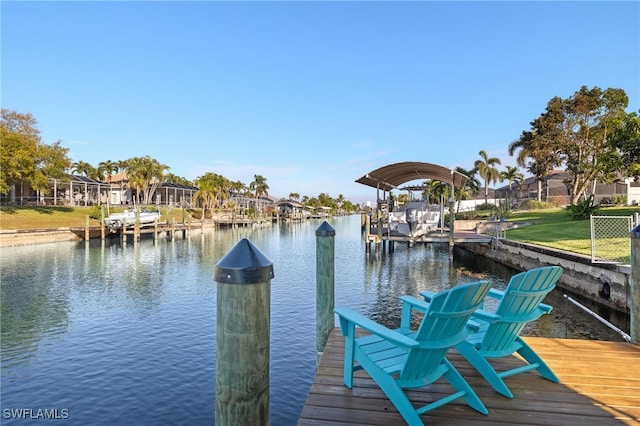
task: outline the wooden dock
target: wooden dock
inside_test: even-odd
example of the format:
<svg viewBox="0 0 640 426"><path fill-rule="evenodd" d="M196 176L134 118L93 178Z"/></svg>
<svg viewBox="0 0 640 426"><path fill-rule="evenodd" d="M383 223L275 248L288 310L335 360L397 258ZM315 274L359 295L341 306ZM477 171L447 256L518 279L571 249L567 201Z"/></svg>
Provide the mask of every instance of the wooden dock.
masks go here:
<svg viewBox="0 0 640 426"><path fill-rule="evenodd" d="M448 358L473 387L489 411L488 416L478 413L459 400L422 415L425 425L567 425L640 425L640 346L625 343L585 340L527 337L526 341L544 358L560 379L561 383L548 382L533 371L506 378L506 382L514 394L514 399L506 398L494 391L474 369L454 350L450 351ZM355 374L353 390L346 388L342 381L344 340L337 328L332 331L297 425L401 425L405 423L393 405L364 371ZM424 403L434 400L432 395L451 389L446 381L441 380L428 387L409 392L410 399ZM515 357L491 361L497 367L523 363Z"/></svg>

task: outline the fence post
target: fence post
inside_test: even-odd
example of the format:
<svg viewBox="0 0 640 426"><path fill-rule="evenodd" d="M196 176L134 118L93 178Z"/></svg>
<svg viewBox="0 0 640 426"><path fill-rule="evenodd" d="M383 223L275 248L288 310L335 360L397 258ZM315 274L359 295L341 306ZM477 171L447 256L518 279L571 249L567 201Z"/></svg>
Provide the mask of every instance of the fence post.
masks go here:
<svg viewBox="0 0 640 426"><path fill-rule="evenodd" d="M215 277L217 284L216 350L216 401L215 424L220 426L251 425L270 425L269 395L270 319L270 282L274 275L272 264L248 239L244 238L216 264Z"/></svg>
<svg viewBox="0 0 640 426"><path fill-rule="evenodd" d="M334 325L335 283L335 231L325 220L317 229L315 233L316 237L316 336L317 364L318 366L322 355L330 333Z"/></svg>
<svg viewBox="0 0 640 426"><path fill-rule="evenodd" d="M631 342L637 345L640 345L640 225L638 225L630 232L631 244L631 263L630 290L630 328Z"/></svg>

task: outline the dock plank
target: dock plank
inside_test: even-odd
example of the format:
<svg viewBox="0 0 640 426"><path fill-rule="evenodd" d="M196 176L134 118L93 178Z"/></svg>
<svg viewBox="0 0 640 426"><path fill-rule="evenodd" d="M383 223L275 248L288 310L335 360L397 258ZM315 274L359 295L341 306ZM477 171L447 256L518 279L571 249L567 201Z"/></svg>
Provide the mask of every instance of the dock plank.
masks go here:
<svg viewBox="0 0 640 426"><path fill-rule="evenodd" d="M489 411L489 415L483 415L470 408L461 399L421 416L425 424L434 425L573 425L579 424L618 425L640 425L640 346L619 342L527 337L526 341L544 358L560 379L560 384L543 379L534 371L507 378L507 382L514 395L513 400L496 393L467 361L452 348L447 356L475 390ZM344 341L338 329L334 329L331 333L306 401L298 422L299 426L328 425L377 425L404 424L403 418L365 371L355 373L353 389L345 388L342 378ZM442 380L425 388L407 392L413 402L425 404L452 390L450 385ZM490 361L500 370L513 365L521 365L522 361L516 356Z"/></svg>

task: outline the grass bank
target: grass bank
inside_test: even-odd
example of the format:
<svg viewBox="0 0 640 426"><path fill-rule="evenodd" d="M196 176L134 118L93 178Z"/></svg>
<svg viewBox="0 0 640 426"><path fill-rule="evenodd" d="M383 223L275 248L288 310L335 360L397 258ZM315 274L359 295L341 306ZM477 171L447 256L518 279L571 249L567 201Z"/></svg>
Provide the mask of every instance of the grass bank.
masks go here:
<svg viewBox="0 0 640 426"><path fill-rule="evenodd" d="M507 239L545 246L587 255L591 255L591 233L589 220L571 220L564 209L559 209L515 211L509 217L508 221L525 222L531 222L531 225L507 231ZM630 216L640 212L640 207L609 207L598 210L597 215L602 216ZM621 238L619 246L623 257L629 258L628 247L628 238Z"/></svg>
<svg viewBox="0 0 640 426"><path fill-rule="evenodd" d="M90 226L100 226L100 207L53 207L47 206L43 207L31 206L27 207L19 206L2 206L0 209L0 229L5 230L45 229L49 228L70 227L81 227L85 226L87 216L90 216L89 223ZM183 210L178 208L169 210L162 208L160 210L162 214L162 221L175 219L176 223L182 221ZM111 208L109 212L122 212L125 207L118 207L116 208ZM191 211L186 213L191 216Z"/></svg>

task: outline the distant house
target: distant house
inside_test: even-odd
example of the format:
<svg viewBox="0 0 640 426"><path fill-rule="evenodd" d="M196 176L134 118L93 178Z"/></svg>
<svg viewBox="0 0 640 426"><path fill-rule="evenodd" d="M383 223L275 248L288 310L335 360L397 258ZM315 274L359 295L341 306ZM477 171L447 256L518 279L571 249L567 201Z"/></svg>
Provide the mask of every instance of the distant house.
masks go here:
<svg viewBox="0 0 640 426"><path fill-rule="evenodd" d="M38 191L32 189L29 182L25 181L13 186L9 194L2 196L1 200L2 204L19 205L43 205L66 206L85 206L101 204L106 202L109 188L108 184L84 176L76 175L69 175L65 178L59 179L49 179L49 185L46 190Z"/></svg>
<svg viewBox="0 0 640 426"><path fill-rule="evenodd" d="M290 200L280 200L277 204L278 208L278 212L279 218L286 220L294 220L307 219L311 215L311 211L305 206L298 202Z"/></svg>
<svg viewBox="0 0 640 426"><path fill-rule="evenodd" d="M47 190L41 191L34 191L27 180L14 186L8 195L3 195L0 199L1 204L20 205L84 206L88 206L105 204L118 205L133 204L135 190L129 188L125 173L121 173L110 176L106 182L100 181L79 175L70 175L62 179L49 179L49 186ZM164 182L156 188L151 198L156 205L179 206L191 206L193 195L198 189L197 187Z"/></svg>
<svg viewBox="0 0 640 426"><path fill-rule="evenodd" d="M167 182L163 182L156 188L154 193L151 197L152 203L156 205L179 206L192 206L193 194L199 190L196 186L182 185ZM135 195L135 189L129 187L127 173L121 172L108 177L107 181L111 184L110 189L110 204L133 204Z"/></svg>
<svg viewBox="0 0 640 426"><path fill-rule="evenodd" d="M634 182L633 179L622 179L610 184L597 183L593 195L596 203L609 203L621 197L626 197L626 203L629 205L635 205L640 204L640 182ZM544 201L548 201L561 206L570 204L571 198L570 190L565 182L569 179L568 173L562 170L557 170L552 172L542 181L540 199ZM513 184L511 189L506 185L495 190L495 198L500 199L504 199L509 198L521 201L538 199L538 183L536 177L529 177L521 183L517 185ZM592 186L588 187L587 195L591 194Z"/></svg>

